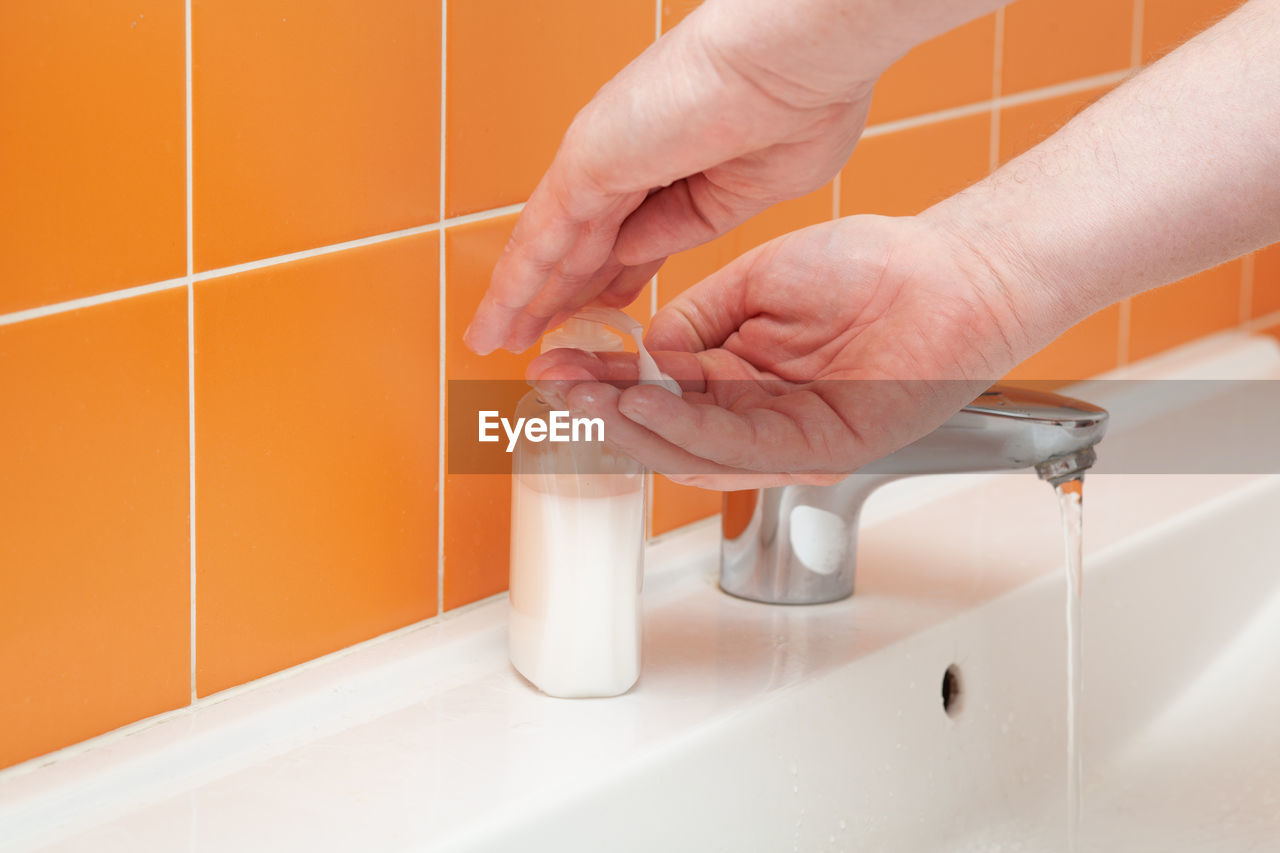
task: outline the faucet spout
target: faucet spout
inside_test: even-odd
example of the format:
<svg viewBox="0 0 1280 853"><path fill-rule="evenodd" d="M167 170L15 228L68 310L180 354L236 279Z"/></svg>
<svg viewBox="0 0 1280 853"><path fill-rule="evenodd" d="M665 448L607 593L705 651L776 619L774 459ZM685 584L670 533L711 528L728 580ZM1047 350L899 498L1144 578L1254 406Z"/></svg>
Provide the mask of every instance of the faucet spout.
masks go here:
<svg viewBox="0 0 1280 853"><path fill-rule="evenodd" d="M1040 479L1047 481L1055 488L1065 483L1082 477L1084 471L1093 465L1096 461L1096 453L1092 447L1087 447L1080 451L1051 459L1036 465L1035 470Z"/></svg>
<svg viewBox="0 0 1280 853"><path fill-rule="evenodd" d="M890 481L917 475L1031 468L1055 486L1078 477L1097 459L1093 448L1104 437L1108 415L1103 408L1056 394L996 385L960 411L932 433L857 471L833 486L789 486L725 494L720 587L734 596L770 603L807 604L839 600L853 593L858 521L862 506L875 489Z"/></svg>

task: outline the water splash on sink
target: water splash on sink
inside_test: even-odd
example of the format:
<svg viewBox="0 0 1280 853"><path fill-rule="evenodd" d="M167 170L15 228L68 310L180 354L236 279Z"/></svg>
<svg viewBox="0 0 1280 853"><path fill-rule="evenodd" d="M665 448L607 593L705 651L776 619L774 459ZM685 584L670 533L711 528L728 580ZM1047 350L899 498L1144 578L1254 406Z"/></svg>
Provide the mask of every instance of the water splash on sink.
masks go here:
<svg viewBox="0 0 1280 853"><path fill-rule="evenodd" d="M1066 558L1067 597L1066 608L1067 632L1067 704L1066 708L1067 756L1067 850L1073 853L1077 850L1082 808L1082 777L1083 759L1080 732L1080 707L1083 693L1082 588L1083 581L1082 560L1082 501L1083 477L1059 484L1055 487L1062 515Z"/></svg>

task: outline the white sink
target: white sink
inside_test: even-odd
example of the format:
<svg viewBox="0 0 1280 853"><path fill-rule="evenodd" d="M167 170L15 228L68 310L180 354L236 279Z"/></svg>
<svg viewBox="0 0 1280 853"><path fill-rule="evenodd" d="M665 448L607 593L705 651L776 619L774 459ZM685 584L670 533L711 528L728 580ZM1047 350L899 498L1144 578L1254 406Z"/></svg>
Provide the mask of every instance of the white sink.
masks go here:
<svg viewBox="0 0 1280 853"><path fill-rule="evenodd" d="M242 689L144 726L0 774L0 850L191 851L262 850L621 851L1062 850L1065 827L1065 588L1056 500L1030 473L897 483L868 503L860 545L857 592L851 600L813 607L768 606L727 597L714 587L719 530L706 524L654 546L645 591L645 661L641 682L628 696L605 700L555 700L536 693L505 661L505 601L495 600ZM1085 489L1084 851L1280 851L1280 475L1174 475L1090 474ZM1194 363L1243 356L1255 376L1280 376L1275 347L1229 337ZM1163 441L1215 400L1168 403ZM1119 416L1106 448L1156 434L1152 425ZM959 672L960 695L947 714L940 686L948 666Z"/></svg>

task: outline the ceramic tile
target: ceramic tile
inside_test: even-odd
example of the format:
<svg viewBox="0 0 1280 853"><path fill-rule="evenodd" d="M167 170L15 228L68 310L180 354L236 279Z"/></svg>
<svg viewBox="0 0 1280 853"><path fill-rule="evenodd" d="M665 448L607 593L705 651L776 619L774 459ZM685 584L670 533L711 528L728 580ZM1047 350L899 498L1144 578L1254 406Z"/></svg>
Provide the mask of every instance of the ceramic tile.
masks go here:
<svg viewBox="0 0 1280 853"><path fill-rule="evenodd" d="M438 219L439 187L440 0L390 0L378 4L376 15L354 0L319 3L294 0L193 0L194 225L197 269L204 270L425 224Z"/></svg>
<svg viewBox="0 0 1280 853"><path fill-rule="evenodd" d="M1142 61L1149 64L1241 5L1241 0L1143 0L1142 39Z"/></svg>
<svg viewBox="0 0 1280 853"><path fill-rule="evenodd" d="M187 322L186 290L176 289L0 327L0 441L0 552L0 622L5 640L0 643L0 768L184 704L189 700L189 610Z"/></svg>
<svg viewBox="0 0 1280 853"><path fill-rule="evenodd" d="M724 493L677 484L660 475L654 475L653 480L653 499L650 526L651 535L658 536L699 520L718 514L721 510Z"/></svg>
<svg viewBox="0 0 1280 853"><path fill-rule="evenodd" d="M1235 326L1239 316L1241 277L1241 262L1236 260L1169 285L1135 296L1132 301L1130 336L1130 357L1136 360L1202 336Z"/></svg>
<svg viewBox="0 0 1280 853"><path fill-rule="evenodd" d="M550 163L561 138L576 113L606 81L651 43L654 35L654 0L615 0L606 4L581 0L532 0L515 4L506 0L468 0L448 6L446 157L446 211L451 216L513 204L526 199Z"/></svg>
<svg viewBox="0 0 1280 853"><path fill-rule="evenodd" d="M906 215L915 214L987 175L990 158L990 116L982 114L927 125L863 140L842 172L840 205L842 214L873 213L887 215Z"/></svg>
<svg viewBox="0 0 1280 853"><path fill-rule="evenodd" d="M183 3L178 0L106 0L87 4L70 2L0 4L0 30L8 35L0 52L0 107L5 128L0 143L0 314L180 276L185 272L184 37Z"/></svg>
<svg viewBox="0 0 1280 853"><path fill-rule="evenodd" d="M199 693L203 696L437 614L438 255L439 234L431 233L203 282L196 287L197 656Z"/></svg>
<svg viewBox="0 0 1280 853"><path fill-rule="evenodd" d="M1280 311L1280 244L1276 244L1255 253L1251 294L1250 317L1257 318Z"/></svg>
<svg viewBox="0 0 1280 853"><path fill-rule="evenodd" d="M1056 0L1020 0L1005 8L1002 80L1002 94L1016 93L1128 68L1131 64L1133 8L1131 0L1075 0L1067 4Z"/></svg>
<svg viewBox="0 0 1280 853"><path fill-rule="evenodd" d="M874 124L986 100L993 97L995 30L995 15L987 15L935 38L913 49L884 73L876 85L869 121Z"/></svg>
<svg viewBox="0 0 1280 853"><path fill-rule="evenodd" d="M661 0L661 25L664 33L679 23L701 4L701 0Z"/></svg>
<svg viewBox="0 0 1280 853"><path fill-rule="evenodd" d="M507 589L510 531L510 476L505 474L468 474L446 473L444 500L444 609L452 609ZM520 356L500 350L482 358L469 351L462 342L463 333L488 285L490 274L515 223L514 215L448 228L445 234L446 294L446 372L449 379L488 381L508 385L514 399L505 401L513 407L523 392L524 369L537 351L537 346Z"/></svg>

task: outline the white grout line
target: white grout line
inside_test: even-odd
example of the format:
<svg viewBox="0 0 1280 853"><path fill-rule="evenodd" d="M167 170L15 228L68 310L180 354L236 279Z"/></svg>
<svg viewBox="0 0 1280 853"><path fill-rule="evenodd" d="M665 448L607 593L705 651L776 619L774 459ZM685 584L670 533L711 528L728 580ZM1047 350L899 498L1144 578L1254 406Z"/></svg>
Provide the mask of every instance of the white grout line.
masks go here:
<svg viewBox="0 0 1280 853"><path fill-rule="evenodd" d="M1242 257L1241 272L1241 282L1239 306L1239 323L1243 325L1249 321L1252 311L1252 298L1254 286L1255 255L1251 253Z"/></svg>
<svg viewBox="0 0 1280 853"><path fill-rule="evenodd" d="M942 122L981 114L989 110L1005 109L1035 102L1073 94L1117 83L1129 77L1132 72L1129 68L1064 83L951 108L932 113L884 123L867 128L862 138L880 136Z"/></svg>
<svg viewBox="0 0 1280 853"><path fill-rule="evenodd" d="M189 684L191 702L197 701L197 657L196 544L196 502L195 479L196 457L195 423L194 268L193 173L193 120L192 1L185 0L185 97L186 262L188 377L189 501Z"/></svg>
<svg viewBox="0 0 1280 853"><path fill-rule="evenodd" d="M9 325L75 310L118 301L157 292L184 287L189 283L186 276L153 283L41 306L0 315L0 326Z"/></svg>
<svg viewBox="0 0 1280 853"><path fill-rule="evenodd" d="M194 277L196 281L203 281L305 259L381 243L400 238L432 232L439 229L439 223L428 224L324 246L242 263L196 273Z"/></svg>
<svg viewBox="0 0 1280 853"><path fill-rule="evenodd" d="M458 216L438 222L310 249L196 273L186 276L46 305L0 315L0 326L109 303L147 294L186 286L190 282L199 282L355 248L382 243L401 238L519 213L524 207L523 202L498 208Z"/></svg>
<svg viewBox="0 0 1280 853"><path fill-rule="evenodd" d="M1132 68L1137 69L1142 66L1142 39L1145 13L1144 0L1133 0L1134 4L1133 9L1131 40L1131 52L1130 63Z"/></svg>
<svg viewBox="0 0 1280 853"><path fill-rule="evenodd" d="M662 7L664 0L655 0L654 6L655 10L655 24L654 37L655 41L662 37Z"/></svg>
<svg viewBox="0 0 1280 853"><path fill-rule="evenodd" d="M432 223L291 253L196 273L195 280L201 281L343 251L382 243L401 238L429 233L449 227L501 217L520 212L525 207L523 203L464 215Z"/></svg>
<svg viewBox="0 0 1280 853"><path fill-rule="evenodd" d="M184 45L185 79L185 141L185 181L186 187L185 210L186 275L189 279L194 274L193 169L193 68L192 43L192 0L185 0Z"/></svg>
<svg viewBox="0 0 1280 853"><path fill-rule="evenodd" d="M832 221L840 219L840 212L842 177L843 166L841 170L837 172L832 181Z"/></svg>
<svg viewBox="0 0 1280 853"><path fill-rule="evenodd" d="M443 231L438 238L438 384L437 395L438 423L437 446L437 615L444 613L445 529L445 476L446 460L445 451L447 371L446 367L447 307L445 261L445 241ZM446 152L447 8L447 0L441 0L440 100L439 189L439 214L443 219L446 200L445 186L446 176L445 160Z"/></svg>
<svg viewBox="0 0 1280 853"><path fill-rule="evenodd" d="M1003 82L1003 49L1005 22L1005 11L1002 7L995 12L994 27L994 43L992 69L992 102L997 101L1001 97ZM989 140L989 172L995 172L1000 164L999 152L1001 129L1001 110L992 108L990 115Z"/></svg>

